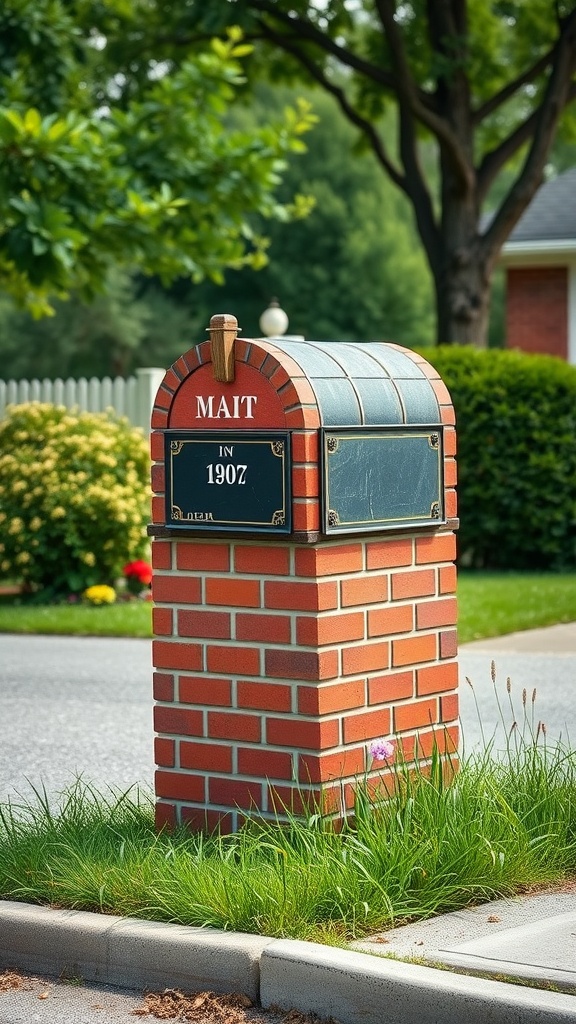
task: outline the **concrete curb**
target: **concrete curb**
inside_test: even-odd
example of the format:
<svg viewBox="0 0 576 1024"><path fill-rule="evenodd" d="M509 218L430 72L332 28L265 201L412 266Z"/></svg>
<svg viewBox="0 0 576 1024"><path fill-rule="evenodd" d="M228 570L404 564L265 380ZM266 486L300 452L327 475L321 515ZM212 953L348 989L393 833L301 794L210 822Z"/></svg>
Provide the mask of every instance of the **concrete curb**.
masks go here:
<svg viewBox="0 0 576 1024"><path fill-rule="evenodd" d="M468 1024L560 1024L576 1021L576 1000L571 996L457 974L383 958L371 957L361 953L338 950L312 943L283 940L270 944L263 950L260 967L261 981L261 1003L265 1008L276 1005L314 1013L350 1024L392 1024L451 1024L464 1021Z"/></svg>
<svg viewBox="0 0 576 1024"><path fill-rule="evenodd" d="M259 1000L259 965L262 951L273 939L249 934L233 933L69 910L57 910L9 901L0 902L0 968L15 967L29 972L67 978L80 977L86 981L137 989L174 987L192 991L243 992L253 1000Z"/></svg>
<svg viewBox="0 0 576 1024"><path fill-rule="evenodd" d="M10 967L53 976L81 977L87 981L136 989L174 987L189 991L243 992L266 1008L277 1006L334 1018L344 1024L381 1024L384 1016L388 1024L450 1024L463 1020L470 1024L546 1024L576 1024L576 999L572 996L498 982L310 943L101 915L78 911L59 910L0 900L0 968Z"/></svg>

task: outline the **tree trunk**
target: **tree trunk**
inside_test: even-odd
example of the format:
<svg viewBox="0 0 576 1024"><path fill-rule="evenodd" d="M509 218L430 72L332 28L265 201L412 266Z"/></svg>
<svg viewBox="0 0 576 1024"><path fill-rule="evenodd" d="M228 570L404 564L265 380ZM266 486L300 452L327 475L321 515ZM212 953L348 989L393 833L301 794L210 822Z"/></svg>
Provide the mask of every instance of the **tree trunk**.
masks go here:
<svg viewBox="0 0 576 1024"><path fill-rule="evenodd" d="M439 274L435 279L437 326L437 344L470 344L482 348L487 347L491 287L490 278L485 266L471 252L477 247L474 245L469 248L457 250L448 255L446 262L448 266L446 272Z"/></svg>
<svg viewBox="0 0 576 1024"><path fill-rule="evenodd" d="M487 347L491 275L494 263L494 255L487 251L479 235L479 211L476 185L474 175L464 186L446 153L441 153L442 184L441 197L442 212L439 227L438 249L432 262L436 299L437 327L437 344L470 344L480 347Z"/></svg>

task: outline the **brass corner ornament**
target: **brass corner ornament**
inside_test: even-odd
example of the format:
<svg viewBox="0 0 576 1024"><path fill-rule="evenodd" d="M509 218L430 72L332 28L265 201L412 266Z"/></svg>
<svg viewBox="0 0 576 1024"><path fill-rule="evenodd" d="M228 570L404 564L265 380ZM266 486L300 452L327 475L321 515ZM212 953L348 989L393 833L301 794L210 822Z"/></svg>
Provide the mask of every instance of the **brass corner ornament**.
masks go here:
<svg viewBox="0 0 576 1024"><path fill-rule="evenodd" d="M211 350L211 356L214 378L218 381L226 383L233 382L235 378L234 353L234 344L239 329L237 318L231 314L218 314L211 317L209 329Z"/></svg>

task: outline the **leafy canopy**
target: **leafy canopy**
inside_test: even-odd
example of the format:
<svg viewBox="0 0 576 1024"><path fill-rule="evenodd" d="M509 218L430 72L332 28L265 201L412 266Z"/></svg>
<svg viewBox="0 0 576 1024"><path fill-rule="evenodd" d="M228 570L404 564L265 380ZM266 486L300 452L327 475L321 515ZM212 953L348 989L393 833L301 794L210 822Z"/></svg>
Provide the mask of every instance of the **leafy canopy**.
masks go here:
<svg viewBox="0 0 576 1024"><path fill-rule="evenodd" d="M169 3L170 31L163 36L189 46L211 32L223 31L233 18L258 45L252 66L254 74L302 77L317 84L336 99L343 115L353 124L387 176L409 198L434 282L438 340L482 343L487 333L490 279L501 248L542 182L555 139L561 131L573 132L576 89L576 0L425 0L290 0L229 0L214 4L190 0L184 5ZM390 107L397 117L396 141L393 145L381 130L382 114ZM436 156L432 169L424 156L430 147ZM505 190L500 189L502 176L510 175Z"/></svg>
<svg viewBox="0 0 576 1024"><path fill-rule="evenodd" d="M102 288L113 265L130 265L168 282L179 276L220 278L223 266L263 265L267 241L251 230L248 215L255 210L266 219L306 215L310 202L300 195L282 204L275 197L288 154L302 150L301 136L315 121L305 103L286 111L281 122L248 132L224 132L221 119L243 82L242 62L250 50L234 27L224 39L213 39L178 63L147 60L129 81L117 63L118 46L155 12L154 5L107 0L94 4L61 0L7 0L0 10L0 286L36 314L51 312L49 296L65 296L71 289L88 298Z"/></svg>

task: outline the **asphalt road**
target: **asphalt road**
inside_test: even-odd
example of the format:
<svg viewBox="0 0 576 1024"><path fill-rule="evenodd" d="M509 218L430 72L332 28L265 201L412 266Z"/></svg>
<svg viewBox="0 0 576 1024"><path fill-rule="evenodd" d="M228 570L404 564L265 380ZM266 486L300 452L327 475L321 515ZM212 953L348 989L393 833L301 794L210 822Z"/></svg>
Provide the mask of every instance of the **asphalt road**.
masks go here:
<svg viewBox="0 0 576 1024"><path fill-rule="evenodd" d="M460 677L460 711L464 751L469 752L481 749L492 742L495 751L505 748L507 734L513 742L514 733L537 734L539 721L544 724L546 742L560 741L567 744L576 742L576 646L570 651L529 651L507 650L488 640L479 645L464 646L459 653ZM491 661L495 663L496 681L491 678ZM507 690L507 679L510 679L510 695ZM526 690L526 704L523 703L523 690ZM516 721L516 731L512 728Z"/></svg>
<svg viewBox="0 0 576 1024"><path fill-rule="evenodd" d="M125 789L136 784L149 792L153 785L152 677L150 641L134 639L6 635L0 635L0 801L33 796L30 786L44 786L50 794L66 789L78 776L101 789ZM496 745L503 746L506 732L515 718L520 729L523 721L522 690L526 688L528 722L532 713L532 692L535 687L534 728L540 719L546 723L548 739L576 737L576 648L555 652L505 650L501 641L461 648L459 659L461 676L461 715L466 751L482 745L483 739L474 698L478 701L485 740L496 734ZM506 676L511 678L514 712L508 707ZM498 678L495 687L490 676L490 659L495 658ZM501 701L505 726L501 723L495 694ZM469 676L474 690L464 681Z"/></svg>
<svg viewBox="0 0 576 1024"><path fill-rule="evenodd" d="M134 1012L144 1006L144 998L141 993L104 986L89 985L81 982L69 983L51 979L43 979L19 974L13 979L18 986L2 992L0 972L0 1024L30 1024L35 1021L44 1024L114 1024L135 1024Z"/></svg>
<svg viewBox="0 0 576 1024"><path fill-rule="evenodd" d="M33 795L30 786L44 786L51 793L67 788L78 776L100 788L124 789L137 783L150 791L153 785L152 676L150 642L139 639L1 635L0 640L0 802L20 794L29 799Z"/></svg>

